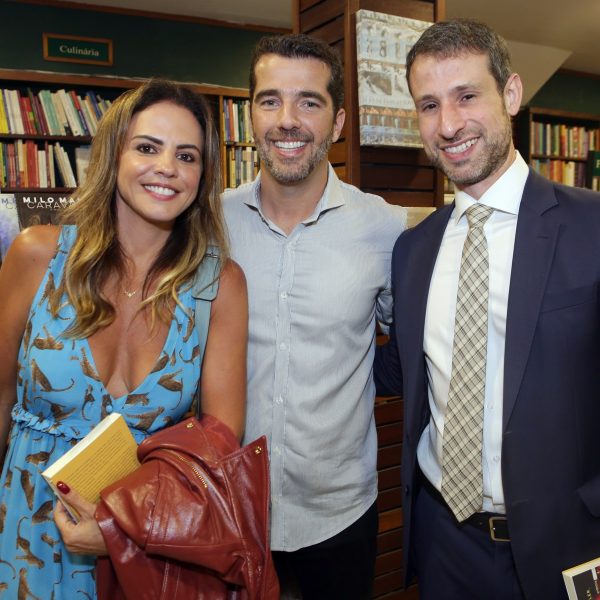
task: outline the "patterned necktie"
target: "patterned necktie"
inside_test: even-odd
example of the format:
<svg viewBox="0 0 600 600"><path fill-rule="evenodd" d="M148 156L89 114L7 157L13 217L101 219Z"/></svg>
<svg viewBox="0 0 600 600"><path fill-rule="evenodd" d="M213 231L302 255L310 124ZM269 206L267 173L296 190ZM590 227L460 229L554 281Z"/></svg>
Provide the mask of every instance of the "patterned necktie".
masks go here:
<svg viewBox="0 0 600 600"><path fill-rule="evenodd" d="M483 228L494 209L476 203L467 210L469 230L463 247L458 287L451 376L447 409L444 424L442 450L442 496L460 523L482 508L482 442L487 343L488 303L488 250Z"/></svg>

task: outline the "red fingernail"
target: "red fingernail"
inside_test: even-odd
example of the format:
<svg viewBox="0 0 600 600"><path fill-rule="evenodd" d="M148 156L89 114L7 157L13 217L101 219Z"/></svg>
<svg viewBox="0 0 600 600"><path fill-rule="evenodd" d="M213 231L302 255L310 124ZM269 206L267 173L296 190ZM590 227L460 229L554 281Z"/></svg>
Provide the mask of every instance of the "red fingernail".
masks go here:
<svg viewBox="0 0 600 600"><path fill-rule="evenodd" d="M57 489L63 494L68 494L70 491L70 487L65 483L61 481L58 481L56 485Z"/></svg>

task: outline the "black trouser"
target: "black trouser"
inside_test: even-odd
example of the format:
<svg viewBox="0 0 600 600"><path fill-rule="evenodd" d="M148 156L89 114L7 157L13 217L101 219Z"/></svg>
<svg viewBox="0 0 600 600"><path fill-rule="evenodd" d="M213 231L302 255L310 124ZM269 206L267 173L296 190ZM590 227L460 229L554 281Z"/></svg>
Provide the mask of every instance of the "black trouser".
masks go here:
<svg viewBox="0 0 600 600"><path fill-rule="evenodd" d="M314 545L292 552L273 551L274 562L283 590L295 584L300 590L303 600L366 600L371 598L376 554L376 540L378 528L378 516L375 502L363 516L343 531L329 539Z"/></svg>

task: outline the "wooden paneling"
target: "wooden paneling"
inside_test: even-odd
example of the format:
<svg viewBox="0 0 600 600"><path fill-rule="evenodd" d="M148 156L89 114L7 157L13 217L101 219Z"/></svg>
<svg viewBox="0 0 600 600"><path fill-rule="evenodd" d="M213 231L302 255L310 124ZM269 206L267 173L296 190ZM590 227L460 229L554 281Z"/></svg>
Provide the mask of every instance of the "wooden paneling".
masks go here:
<svg viewBox="0 0 600 600"><path fill-rule="evenodd" d="M401 508L402 502L402 492L400 476L400 468L402 441L402 401L397 398L377 398L375 411L378 439L378 482L379 492L377 502L379 514L379 528L378 551L376 566L376 579L386 576L377 587L391 592L397 582L402 566L401 554L402 540L402 532L401 528L402 518Z"/></svg>
<svg viewBox="0 0 600 600"><path fill-rule="evenodd" d="M377 548L378 554L381 554L389 552L393 550L402 548L402 537L401 530L395 530L390 532L379 534L377 542Z"/></svg>
<svg viewBox="0 0 600 600"><path fill-rule="evenodd" d="M398 566L402 561L402 550L399 549L394 551L385 553L379 554L376 561L376 576L398 570Z"/></svg>
<svg viewBox="0 0 600 600"><path fill-rule="evenodd" d="M435 181L435 174L433 169L429 167L417 168L412 166L400 165L377 165L370 164L366 165L361 165L361 180L362 188L373 189L415 191L424 192L432 189Z"/></svg>
<svg viewBox="0 0 600 600"><path fill-rule="evenodd" d="M345 0L326 0L316 4L301 12L300 17L300 30L305 33L310 33L315 29L336 18L344 14Z"/></svg>
<svg viewBox="0 0 600 600"><path fill-rule="evenodd" d="M315 28L311 31L311 35L325 41L331 45L334 45L338 42L342 41L344 37L344 24L343 15L340 15L323 26ZM343 56L342 52L339 56Z"/></svg>

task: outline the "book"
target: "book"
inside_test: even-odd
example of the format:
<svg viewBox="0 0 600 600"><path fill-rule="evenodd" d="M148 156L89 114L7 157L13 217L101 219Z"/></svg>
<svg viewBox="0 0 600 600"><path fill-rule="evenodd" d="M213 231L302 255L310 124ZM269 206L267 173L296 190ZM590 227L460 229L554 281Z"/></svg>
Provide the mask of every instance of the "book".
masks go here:
<svg viewBox="0 0 600 600"><path fill-rule="evenodd" d="M568 594L569 600L600 600L600 556L590 561L577 565L562 572L563 577Z"/></svg>
<svg viewBox="0 0 600 600"><path fill-rule="evenodd" d="M62 481L94 505L99 500L101 491L112 483L124 477L138 468L137 445L122 415L118 413L111 413L96 425L91 431L60 458L41 473L44 478L57 494L56 482ZM65 507L77 522L78 516L74 508L65 504Z"/></svg>
<svg viewBox="0 0 600 600"><path fill-rule="evenodd" d="M20 230L16 204L16 199L14 194L0 194L0 260L3 260L10 245Z"/></svg>
<svg viewBox="0 0 600 600"><path fill-rule="evenodd" d="M17 192L14 194L19 226L21 230L34 225L59 224L62 210L76 201L68 194L53 193L34 191L32 192Z"/></svg>
<svg viewBox="0 0 600 600"><path fill-rule="evenodd" d="M82 185L85 180L90 159L91 145L85 145L83 146L79 146L75 148L75 160L77 179L77 184Z"/></svg>

